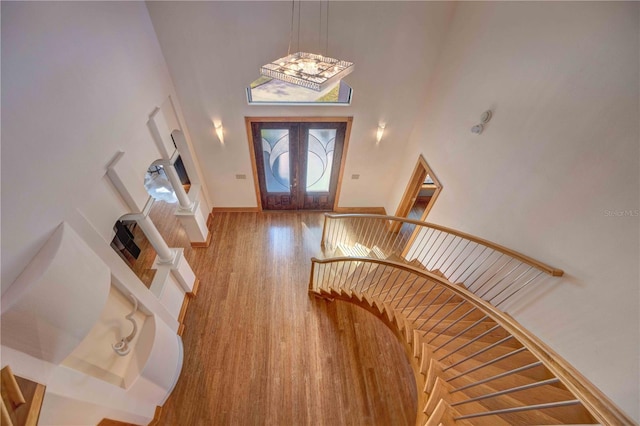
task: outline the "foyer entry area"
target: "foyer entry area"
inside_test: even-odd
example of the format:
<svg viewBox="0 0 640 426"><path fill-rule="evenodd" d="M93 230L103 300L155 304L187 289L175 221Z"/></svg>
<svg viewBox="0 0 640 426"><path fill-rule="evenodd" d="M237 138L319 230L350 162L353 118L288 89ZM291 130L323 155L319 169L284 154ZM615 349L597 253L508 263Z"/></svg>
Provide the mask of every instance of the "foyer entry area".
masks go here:
<svg viewBox="0 0 640 426"><path fill-rule="evenodd" d="M247 117L246 122L252 162L257 201L262 210L333 210L337 204L352 117L255 118Z"/></svg>
<svg viewBox="0 0 640 426"><path fill-rule="evenodd" d="M305 212L263 213L220 213L213 216L211 230L215 236L209 248L185 248L185 255L201 282L198 296L190 304L184 320L184 366L176 387L163 407L159 425L251 425L255 424L276 425L414 425L417 408L413 372L395 335L377 318L355 305L338 301L330 303L308 296L309 258L318 255L324 217L321 213ZM184 235L176 234L167 235L168 244L179 246Z"/></svg>

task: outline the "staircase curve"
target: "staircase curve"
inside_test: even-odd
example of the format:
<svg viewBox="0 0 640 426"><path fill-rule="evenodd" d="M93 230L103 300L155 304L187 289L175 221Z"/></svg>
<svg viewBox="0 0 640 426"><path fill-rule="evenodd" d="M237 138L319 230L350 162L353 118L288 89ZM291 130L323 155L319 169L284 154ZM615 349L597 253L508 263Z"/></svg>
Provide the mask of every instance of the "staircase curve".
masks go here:
<svg viewBox="0 0 640 426"><path fill-rule="evenodd" d="M312 258L309 287L311 295L329 300L340 299L359 305L380 318L394 332L405 349L412 365L418 390L417 426L459 425L547 425L572 424L635 425L633 421L573 367L507 313L510 303L526 294L526 289L534 283L562 275L563 271L486 240L438 225L390 216L363 214L325 214L322 242L325 258Z"/></svg>

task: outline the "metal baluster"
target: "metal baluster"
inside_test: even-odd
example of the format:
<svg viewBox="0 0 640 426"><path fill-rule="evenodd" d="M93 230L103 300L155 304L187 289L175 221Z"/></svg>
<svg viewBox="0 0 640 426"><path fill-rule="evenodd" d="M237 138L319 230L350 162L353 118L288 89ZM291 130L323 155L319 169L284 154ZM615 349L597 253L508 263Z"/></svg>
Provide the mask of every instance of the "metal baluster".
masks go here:
<svg viewBox="0 0 640 426"><path fill-rule="evenodd" d="M463 300L439 320L428 330L426 331L425 335L429 333L443 321L447 318L454 312L466 303L464 300ZM431 318L430 316L429 321Z"/></svg>
<svg viewBox="0 0 640 426"><path fill-rule="evenodd" d="M379 296L383 293L386 292L387 294L390 293L393 288L396 284L401 275L405 272L404 271L397 269L397 273L394 280L392 284L387 291L383 290L385 288L381 289L380 293L374 294L374 296Z"/></svg>
<svg viewBox="0 0 640 426"><path fill-rule="evenodd" d="M493 348L500 345L505 342L513 338L512 334L480 350L451 365L444 369L443 368L443 372L449 370L449 369L454 367L465 362L470 359L474 358L476 356L488 351Z"/></svg>
<svg viewBox="0 0 640 426"><path fill-rule="evenodd" d="M480 319L475 322L457 334L452 337L444 343L434 349L434 353L436 352L456 339L464 334L468 331L475 327L488 318L487 314Z"/></svg>
<svg viewBox="0 0 640 426"><path fill-rule="evenodd" d="M492 398L503 395L516 392L530 389L542 386L554 384L560 381L558 378L553 378L545 380L528 384L507 389L479 396L462 401L456 402L451 404L451 407L457 406L469 403L486 399Z"/></svg>
<svg viewBox="0 0 640 426"><path fill-rule="evenodd" d="M467 271L484 253L488 248L486 245L483 249L474 259L457 278L453 279L453 275L455 272L455 270L452 274L452 276L451 281L454 282L459 281L464 275ZM480 245L476 243L476 247L475 246L472 252L476 250L475 249L480 246ZM471 275L472 277L473 272L467 277L468 279ZM485 258L485 259L480 265L485 262L487 258ZM456 268L456 272L457 270L459 268ZM460 263L463 264L464 262Z"/></svg>
<svg viewBox="0 0 640 426"><path fill-rule="evenodd" d="M347 266L347 261L343 261L339 262L339 270L340 270L338 278L339 286L340 289L344 289L344 285L346 280L344 282L343 279L343 275L346 264Z"/></svg>
<svg viewBox="0 0 640 426"><path fill-rule="evenodd" d="M434 263L434 265L432 269L438 269L439 271L439 267L438 265L442 257L449 249L449 248L453 242L457 237L454 235L452 239L447 246L442 252L438 258Z"/></svg>
<svg viewBox="0 0 640 426"><path fill-rule="evenodd" d="M378 270L386 268L386 265L381 268L381 265L372 263L372 265L376 265L376 267L374 270L373 274L369 283L369 287L370 286L378 281L379 279L378 273L381 272ZM355 285L356 291L358 286L360 286L360 288L363 288L365 284L368 280L365 279L358 283L356 283L356 287Z"/></svg>
<svg viewBox="0 0 640 426"><path fill-rule="evenodd" d="M413 313L417 306L419 306L431 293L436 287L438 283L434 283L432 287L426 292L420 300L413 308L410 313L406 316L408 317ZM404 311L414 299L418 292L416 292L413 296L402 309ZM441 291L441 293L436 297L439 297L442 292L445 288Z"/></svg>
<svg viewBox="0 0 640 426"><path fill-rule="evenodd" d="M489 293L512 273L516 270L522 265L518 263L515 267L506 274L492 286L479 297L482 298ZM509 261L514 260L513 258Z"/></svg>
<svg viewBox="0 0 640 426"><path fill-rule="evenodd" d="M376 289L379 283L382 282L384 276L387 272L388 265L384 265L380 274L380 275L374 284L373 284ZM371 289L371 284L367 287L367 291L370 287ZM360 292L361 294L362 292L362 288ZM388 280L388 275L387 278Z"/></svg>
<svg viewBox="0 0 640 426"><path fill-rule="evenodd" d="M455 293L454 293L446 300L441 304L439 308L432 313L428 318L424 320L418 328L420 328L429 321L443 308L444 308L449 301L455 297ZM420 317L425 313L427 309L431 307L437 298L439 298L442 293L442 291L434 300L431 304L430 304L420 313L419 317Z"/></svg>
<svg viewBox="0 0 640 426"><path fill-rule="evenodd" d="M452 390L450 393L453 393L461 391L486 383L518 373L543 365L543 363L539 361L527 365L504 372L475 382Z"/></svg>
<svg viewBox="0 0 640 426"><path fill-rule="evenodd" d="M436 233L437 232L441 232L433 228L428 229L432 231L424 246L421 247L419 252L414 258L418 259L421 261L424 249L428 247L430 247L430 242L433 237ZM428 255L428 248L425 254L425 257L427 253ZM439 233L437 237L436 235L436 241L439 236Z"/></svg>
<svg viewBox="0 0 640 426"><path fill-rule="evenodd" d="M447 354L437 360L439 361L443 360L443 359L456 353L462 349L465 348L470 345L479 340L483 337L500 328L500 325L496 324L496 325L463 344Z"/></svg>
<svg viewBox="0 0 640 426"><path fill-rule="evenodd" d="M470 315L472 313L478 309L475 307L471 307L473 308L466 312L460 317L444 329L438 333L428 341L429 344L439 337L445 332L449 330L450 328L454 326L463 319ZM487 317L482 318L486 320Z"/></svg>
<svg viewBox="0 0 640 426"><path fill-rule="evenodd" d="M494 272L494 273L489 279L484 281L474 292L476 294L488 283L494 278L508 265L515 259L511 258L508 261L498 268L498 270Z"/></svg>
<svg viewBox="0 0 640 426"><path fill-rule="evenodd" d="M470 291L474 292L474 290L472 290L473 285L477 282L477 280L481 277L494 266L496 262L503 257L504 257L504 254L500 254L489 266L489 267L484 270L473 282L467 285L467 289ZM477 267L470 276L472 276L478 268ZM479 264L478 267L480 266Z"/></svg>
<svg viewBox="0 0 640 426"><path fill-rule="evenodd" d="M525 411L536 410L548 409L581 404L580 400L568 400L564 401L549 403L517 407L503 409L470 414L455 417L454 420L461 420L480 417L486 416L506 414Z"/></svg>
<svg viewBox="0 0 640 426"><path fill-rule="evenodd" d="M421 247L422 242L431 229L432 228L420 227L422 228L419 232L419 236L420 240L418 241L414 241L411 247L416 247L413 251L414 255L416 254L419 247ZM418 239L417 237L416 240Z"/></svg>
<svg viewBox="0 0 640 426"><path fill-rule="evenodd" d="M467 241L465 245L462 249L458 254L455 259L454 258L447 268L443 271L442 271L445 276L449 276L448 273L449 269L454 265L455 265L458 259L466 249L471 242L470 240L465 240ZM451 254L453 254L457 248L457 247L464 239L461 238L460 242L458 244L454 249ZM443 262L444 265L448 259L448 258Z"/></svg>
<svg viewBox="0 0 640 426"><path fill-rule="evenodd" d="M370 262L369 262L364 263L363 261L363 266L360 272L356 286L362 281L367 279L367 278L371 272L372 268L374 267L374 263ZM366 267L367 270L366 273L362 274Z"/></svg>
<svg viewBox="0 0 640 426"><path fill-rule="evenodd" d="M396 232L392 232L396 235L395 236L393 243L391 247L392 251L399 251L398 238L402 237L401 229L401 225ZM392 230L393 229L395 229L395 225L399 222L397 220L393 220Z"/></svg>
<svg viewBox="0 0 640 426"><path fill-rule="evenodd" d="M423 265L428 269L432 269L428 266L431 262L431 261L433 258L439 251L442 246L442 244L446 241L449 236L449 234L445 233L440 233L445 235L444 236L444 237L438 246L433 252L433 253L427 262L423 261L422 260Z"/></svg>
<svg viewBox="0 0 640 426"><path fill-rule="evenodd" d="M437 286L438 282L434 282L433 285L417 304L415 305L409 314L409 315L413 313L416 308L426 299ZM441 291L438 294L428 305L428 306L423 309L423 312L429 308L442 294L446 289L446 287L442 287ZM403 308L403 310L407 308L410 302ZM428 281L426 282L430 282L432 281Z"/></svg>
<svg viewBox="0 0 640 426"><path fill-rule="evenodd" d="M504 302L510 298L524 288L531 282L538 278L543 272L539 271L536 275L522 285L521 287L514 291L502 300L497 304L494 306L498 307Z"/></svg>
<svg viewBox="0 0 640 426"><path fill-rule="evenodd" d="M523 352L527 350L524 346L513 351L495 358L491 360L471 368L452 377L446 380L446 382L450 382L476 371L501 361L510 357L518 354Z"/></svg>
<svg viewBox="0 0 640 426"><path fill-rule="evenodd" d="M411 276L411 274L409 274L405 279L402 284L403 285L398 286L398 289L394 295L390 300L390 302L392 302L397 299L396 298L401 289L405 286L408 280ZM416 275L412 282L407 287L407 289L411 288L411 287L416 281L420 277ZM389 294L388 293L382 301L386 301ZM405 294L407 290L405 290Z"/></svg>
<svg viewBox="0 0 640 426"><path fill-rule="evenodd" d="M416 274L416 279L408 286L406 286L406 289L403 295L403 296L398 299L398 305L400 304L402 300L406 297L409 291L410 290L411 290L413 286L419 279L424 279L417 275ZM396 300L396 297L394 297L391 301Z"/></svg>
<svg viewBox="0 0 640 426"><path fill-rule="evenodd" d="M529 266L526 270L519 275L506 286L504 286L502 290L495 295L490 299L489 300L490 303L507 289L509 288L519 280L525 275L529 273L533 268L532 266ZM519 265L520 266L523 264Z"/></svg>
<svg viewBox="0 0 640 426"><path fill-rule="evenodd" d="M331 226L330 237L330 249L334 251L337 245L336 241L337 235L341 221L337 219L330 219Z"/></svg>
<svg viewBox="0 0 640 426"><path fill-rule="evenodd" d="M353 279L357 265L358 262L353 260L349 262L349 266L347 270L347 276L348 284L350 289L356 287L357 287L357 281L355 284Z"/></svg>

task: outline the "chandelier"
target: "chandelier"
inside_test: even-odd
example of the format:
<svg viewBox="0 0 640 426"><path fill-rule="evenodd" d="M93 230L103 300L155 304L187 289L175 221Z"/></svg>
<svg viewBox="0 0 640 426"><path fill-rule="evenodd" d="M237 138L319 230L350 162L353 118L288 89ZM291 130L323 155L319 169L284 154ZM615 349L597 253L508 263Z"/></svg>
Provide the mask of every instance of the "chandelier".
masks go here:
<svg viewBox="0 0 640 426"><path fill-rule="evenodd" d="M277 79L313 90L318 91L323 91L328 87L334 85L354 70L354 63L323 56L318 54L302 52L297 52L276 60L261 67L260 70L261 75Z"/></svg>
<svg viewBox="0 0 640 426"><path fill-rule="evenodd" d="M352 89L341 80L354 71L354 63L343 60L332 58L327 55L329 26L329 2L326 1L325 55L300 51L291 53L294 28L295 0L292 0L291 19L291 27L289 37L289 46L286 56L279 58L260 67L260 78L252 83L251 87L247 88L247 95L249 103L286 103L309 104L350 104ZM302 2L298 0L298 33L297 48L300 43L300 10ZM320 17L320 28L322 28L322 7ZM321 29L319 39L321 40Z"/></svg>

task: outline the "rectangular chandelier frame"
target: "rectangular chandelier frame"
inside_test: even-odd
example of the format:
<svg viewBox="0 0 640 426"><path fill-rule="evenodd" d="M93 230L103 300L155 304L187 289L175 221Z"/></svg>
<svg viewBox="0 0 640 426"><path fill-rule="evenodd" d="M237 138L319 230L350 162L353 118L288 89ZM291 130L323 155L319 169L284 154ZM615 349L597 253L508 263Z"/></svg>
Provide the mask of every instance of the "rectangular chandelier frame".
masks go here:
<svg viewBox="0 0 640 426"><path fill-rule="evenodd" d="M335 84L354 70L354 63L305 52L297 52L264 65L260 69L261 75L273 78L304 87L316 91L321 91Z"/></svg>

